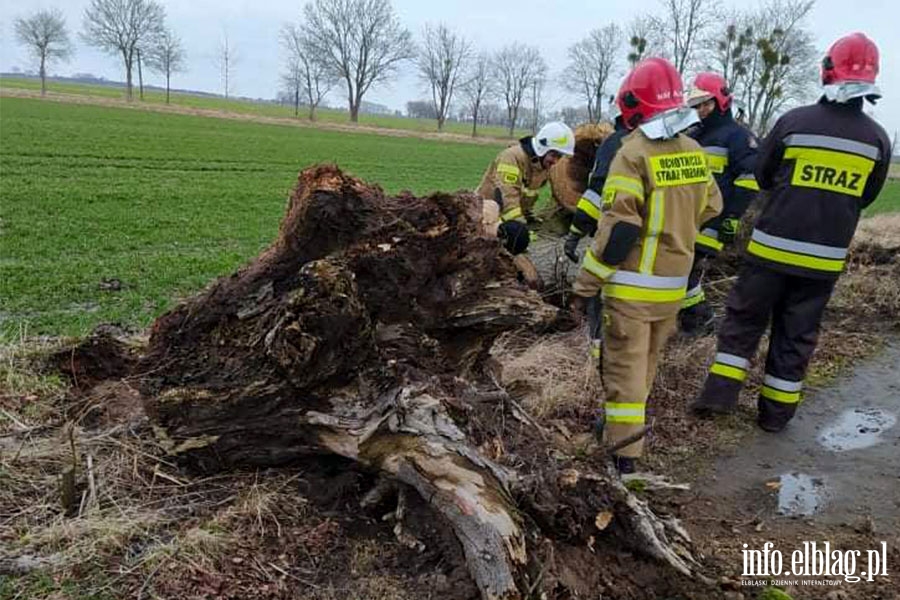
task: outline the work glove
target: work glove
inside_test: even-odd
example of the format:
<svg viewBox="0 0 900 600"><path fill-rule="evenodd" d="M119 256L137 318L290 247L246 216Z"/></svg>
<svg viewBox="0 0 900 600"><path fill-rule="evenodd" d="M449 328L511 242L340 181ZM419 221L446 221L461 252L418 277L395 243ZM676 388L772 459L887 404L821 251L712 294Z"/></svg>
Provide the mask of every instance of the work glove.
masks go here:
<svg viewBox="0 0 900 600"><path fill-rule="evenodd" d="M722 219L719 229L719 241L725 244L732 244L740 226L740 219L733 217Z"/></svg>
<svg viewBox="0 0 900 600"><path fill-rule="evenodd" d="M580 237L572 233L569 233L564 244L564 254L574 263L579 263L581 259L577 252L577 247L581 239Z"/></svg>
<svg viewBox="0 0 900 600"><path fill-rule="evenodd" d="M498 228L498 235L504 246L511 254L516 255L520 254L526 251L530 242L531 236L527 225L514 220L501 223Z"/></svg>

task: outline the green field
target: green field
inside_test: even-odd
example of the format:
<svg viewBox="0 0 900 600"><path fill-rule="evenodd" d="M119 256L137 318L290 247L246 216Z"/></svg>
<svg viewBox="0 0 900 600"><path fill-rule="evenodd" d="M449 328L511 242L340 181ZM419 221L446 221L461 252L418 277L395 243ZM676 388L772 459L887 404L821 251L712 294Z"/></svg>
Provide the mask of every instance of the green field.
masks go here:
<svg viewBox="0 0 900 600"><path fill-rule="evenodd" d="M293 108L270 103L177 93L172 93L170 98L171 104L188 108L216 110L270 117L294 118ZM416 119L391 116L369 115L359 115L359 125L364 126L425 132L437 132L436 120L428 119ZM125 98L124 87L82 84L50 81L47 89L51 92L120 100ZM0 77L0 87L40 91L40 81L36 79L16 78ZM349 112L331 109L320 109L317 113L317 121L331 123L349 124ZM507 138L509 134L505 128L494 126L479 126L478 130L479 136ZM444 132L465 135L471 135L471 124L452 122L446 122ZM165 104L165 92L145 90L144 104ZM300 118L305 119L307 114L301 106ZM519 131L516 135L527 135L529 132ZM136 86L133 94L138 95Z"/></svg>
<svg viewBox="0 0 900 600"><path fill-rule="evenodd" d="M334 162L356 175L381 184L390 193L406 188L422 195L435 190L472 189L499 146L452 143L409 138L346 133L226 120L4 97L0 111L0 336L18 336L25 325L29 334L84 334L99 322L117 322L130 326L144 326L182 295L196 291L217 276L230 273L273 240L289 192L300 169L317 162ZM100 283L115 278L123 283L120 291L103 290Z"/></svg>

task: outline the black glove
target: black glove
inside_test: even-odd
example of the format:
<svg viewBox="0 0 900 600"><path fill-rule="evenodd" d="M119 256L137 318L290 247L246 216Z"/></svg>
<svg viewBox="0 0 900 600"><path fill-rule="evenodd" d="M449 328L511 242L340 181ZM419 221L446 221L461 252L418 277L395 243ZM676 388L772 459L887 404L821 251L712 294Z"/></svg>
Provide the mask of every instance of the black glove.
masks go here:
<svg viewBox="0 0 900 600"><path fill-rule="evenodd" d="M564 254L574 263L579 263L581 259L577 252L577 247L581 239L580 237L574 234L569 233L564 244Z"/></svg>
<svg viewBox="0 0 900 600"><path fill-rule="evenodd" d="M498 235L507 250L514 255L520 254L526 251L530 242L530 233L527 225L518 221L507 221L500 224L498 228Z"/></svg>
<svg viewBox="0 0 900 600"><path fill-rule="evenodd" d="M732 244L740 226L740 219L732 217L722 219L719 229L719 241L725 244Z"/></svg>

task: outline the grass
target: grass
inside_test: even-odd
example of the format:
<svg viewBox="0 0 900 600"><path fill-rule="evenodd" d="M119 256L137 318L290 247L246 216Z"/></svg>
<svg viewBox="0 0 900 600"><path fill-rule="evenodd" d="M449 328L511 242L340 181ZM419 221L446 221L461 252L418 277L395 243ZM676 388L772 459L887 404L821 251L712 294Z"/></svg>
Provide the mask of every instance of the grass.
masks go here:
<svg viewBox="0 0 900 600"><path fill-rule="evenodd" d="M473 189L499 146L451 143L413 138L339 132L104 107L3 98L0 114L0 303L0 337L18 338L25 327L30 334L82 335L102 321L143 328L181 295L193 293L216 277L233 271L267 245L273 238L298 171L315 162L334 162L359 177L381 183L389 193L407 189L421 195L437 190ZM113 279L121 283L120 291L105 291Z"/></svg>
<svg viewBox="0 0 900 600"><path fill-rule="evenodd" d="M217 96L204 96L182 93L172 93L170 100L172 105L189 108L227 111L261 116L289 118L294 117L294 108L273 103L236 99L227 99ZM364 126L425 132L437 132L436 120L431 119L417 119L386 115L363 115L359 116L359 125ZM125 96L124 87L49 81L47 88L49 92L85 96L124 100ZM3 77L0 81L0 87L40 91L40 79ZM319 122L349 124L349 112L324 108L316 112ZM509 138L506 128L495 126L479 126L479 136ZM471 135L471 125L467 123L446 122L444 132L465 135ZM148 104L165 104L165 91L145 90L144 102ZM301 106L299 118L306 118L306 113ZM527 135L524 131L516 135ZM139 92L135 86L135 96Z"/></svg>
<svg viewBox="0 0 900 600"><path fill-rule="evenodd" d="M889 179L886 183L881 193L878 198L865 212L865 216L870 216L879 214L892 213L900 211L900 180L896 179Z"/></svg>

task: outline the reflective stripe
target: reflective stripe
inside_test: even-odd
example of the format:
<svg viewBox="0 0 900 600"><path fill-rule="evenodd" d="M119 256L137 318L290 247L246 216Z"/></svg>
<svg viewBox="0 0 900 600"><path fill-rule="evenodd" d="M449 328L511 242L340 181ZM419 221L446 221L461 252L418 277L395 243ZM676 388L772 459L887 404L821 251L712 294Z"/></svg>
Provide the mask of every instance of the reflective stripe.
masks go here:
<svg viewBox="0 0 900 600"><path fill-rule="evenodd" d="M676 290L665 290L647 289L629 286L610 284L606 284L603 289L603 297L642 302L657 303L673 303L682 301L685 294L685 289L683 288Z"/></svg>
<svg viewBox="0 0 900 600"><path fill-rule="evenodd" d="M613 267L607 265L596 258L592 248L588 248L582 262L582 268L602 280L606 280L615 273L616 269Z"/></svg>
<svg viewBox="0 0 900 600"><path fill-rule="evenodd" d="M518 219L523 219L523 212L521 207L513 207L501 215L501 220L505 222Z"/></svg>
<svg viewBox="0 0 900 600"><path fill-rule="evenodd" d="M607 190L613 190L622 192L633 196L642 201L644 200L644 189L641 180L620 175L612 175L606 181L604 187L604 198L607 194Z"/></svg>
<svg viewBox="0 0 900 600"><path fill-rule="evenodd" d="M525 196L529 198L536 197L539 195L539 190L537 190L529 188L523 188L522 192L524 196Z"/></svg>
<svg viewBox="0 0 900 600"><path fill-rule="evenodd" d="M598 220L600 216L600 211L599 207L583 196L579 200L576 208L586 214L594 220Z"/></svg>
<svg viewBox="0 0 900 600"><path fill-rule="evenodd" d="M768 234L758 229L754 229L752 235L752 239L763 244L774 248L806 254L823 258L838 259L845 259L849 249L792 240L787 238L783 238Z"/></svg>
<svg viewBox="0 0 900 600"><path fill-rule="evenodd" d="M748 375L747 371L736 367L722 364L717 362L712 365L710 369L710 373L731 379L741 382L745 381Z"/></svg>
<svg viewBox="0 0 900 600"><path fill-rule="evenodd" d="M521 174L520 169L516 165L504 163L499 163L496 168L497 173L512 174L518 176Z"/></svg>
<svg viewBox="0 0 900 600"><path fill-rule="evenodd" d="M631 271L618 271L610 280L611 283L654 289L671 290L681 289L684 293L688 281L688 277L672 277L649 275L638 273Z"/></svg>
<svg viewBox="0 0 900 600"><path fill-rule="evenodd" d="M728 155L728 150L726 147L710 146L704 146L703 151L708 155L724 156L727 157Z"/></svg>
<svg viewBox="0 0 900 600"><path fill-rule="evenodd" d="M697 286L688 291L682 305L682 309L687 309L700 304L705 301L705 293L701 285L697 285Z"/></svg>
<svg viewBox="0 0 900 600"><path fill-rule="evenodd" d="M734 184L737 188L738 187L755 191L760 191L760 188L753 175L751 174L743 174L735 179Z"/></svg>
<svg viewBox="0 0 900 600"><path fill-rule="evenodd" d="M581 200L587 200L595 206L599 208L602 206L602 197L595 191L589 188L582 193Z"/></svg>
<svg viewBox="0 0 900 600"><path fill-rule="evenodd" d="M706 235L702 233L699 233L696 238L695 242L698 244L706 247L716 251L716 252L721 251L724 247L724 243L720 242L716 239Z"/></svg>
<svg viewBox="0 0 900 600"><path fill-rule="evenodd" d="M806 147L821 148L843 152L848 152L869 158L873 160L880 160L881 153L878 147L853 140L829 136L810 134L793 134L785 137L783 142L786 147Z"/></svg>
<svg viewBox="0 0 900 600"><path fill-rule="evenodd" d="M718 241L719 235L718 230L711 228L704 228L699 232L703 235L711 238Z"/></svg>
<svg viewBox="0 0 900 600"><path fill-rule="evenodd" d="M803 386L803 381L789 381L766 374L764 380L764 385L783 392L798 392L802 390Z"/></svg>
<svg viewBox="0 0 900 600"><path fill-rule="evenodd" d="M801 396L800 392L783 392L764 385L761 390L760 394L763 397L773 401L788 404L795 404L799 402Z"/></svg>
<svg viewBox="0 0 900 600"><path fill-rule="evenodd" d="M785 251L773 249L751 240L747 247L748 253L774 262L805 268L818 271L840 273L844 267L844 261L817 258Z"/></svg>
<svg viewBox="0 0 900 600"><path fill-rule="evenodd" d="M622 423L641 424L645 422L645 409L646 405L643 403L619 403L607 402L605 405L605 414L607 423Z"/></svg>
<svg viewBox="0 0 900 600"><path fill-rule="evenodd" d="M664 196L662 190L657 190L653 192L652 199L649 209L648 220L649 225L643 242L639 268L640 273L645 274L652 274L657 255L659 240L659 236L663 229L665 209Z"/></svg>
<svg viewBox="0 0 900 600"><path fill-rule="evenodd" d="M569 232L581 237L585 235L585 233L581 231L578 227L573 224L570 227Z"/></svg>
<svg viewBox="0 0 900 600"><path fill-rule="evenodd" d="M590 354L592 358L600 358L601 356L602 349L600 340L591 340Z"/></svg>
<svg viewBox="0 0 900 600"><path fill-rule="evenodd" d="M735 367L746 371L749 367L750 362L748 359L735 355L727 353L720 353L722 352L716 354L714 362Z"/></svg>

